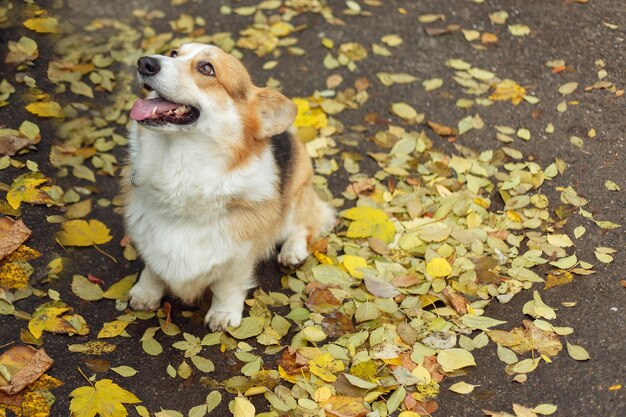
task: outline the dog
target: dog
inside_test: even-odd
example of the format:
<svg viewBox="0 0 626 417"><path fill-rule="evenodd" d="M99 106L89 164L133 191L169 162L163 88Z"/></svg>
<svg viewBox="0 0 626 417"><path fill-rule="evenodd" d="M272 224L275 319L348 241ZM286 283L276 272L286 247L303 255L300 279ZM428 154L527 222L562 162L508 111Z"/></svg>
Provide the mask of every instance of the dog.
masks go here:
<svg viewBox="0 0 626 417"><path fill-rule="evenodd" d="M308 243L331 230L335 222L334 210L317 196L312 186L313 168L305 148L289 129L297 114L296 105L277 91L254 86L246 69L238 59L213 45L188 43L166 55L144 56L138 60L138 79L148 92L147 98L136 100L130 112L129 147L128 163L122 181L127 232L145 265L138 281L129 292L129 305L136 310L152 310L158 308L166 290L190 305L211 289L212 301L204 322L213 331L240 325L246 296L255 285L254 269L257 262L272 255L277 245L282 244L277 260L284 265L298 265L308 257Z"/></svg>

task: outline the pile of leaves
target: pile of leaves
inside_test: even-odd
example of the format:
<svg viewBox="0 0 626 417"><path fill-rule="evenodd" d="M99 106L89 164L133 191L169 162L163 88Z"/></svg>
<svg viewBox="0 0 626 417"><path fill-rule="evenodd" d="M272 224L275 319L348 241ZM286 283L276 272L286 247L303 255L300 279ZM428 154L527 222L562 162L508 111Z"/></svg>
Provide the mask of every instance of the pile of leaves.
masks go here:
<svg viewBox="0 0 626 417"><path fill-rule="evenodd" d="M330 235L310 244L312 255L298 270L284 272L280 293L255 289L241 326L216 333L185 333L173 321L170 303L153 313L128 310L128 293L138 274L129 274L110 284L86 271L67 275L68 257L46 258L48 272L33 286L31 261L42 255L25 244L32 231L19 219L30 204L50 207L46 220L59 226L55 241L72 256L104 256L137 269L137 254L126 236L112 236L108 226L91 215L95 208L112 222L121 223L119 195L100 195L99 183L113 180L120 172L136 59L142 55L165 52L185 42L211 42L240 57L249 52L268 59L262 69L273 70L283 54L301 56L297 33L308 28L296 22L301 14L317 14L331 25L345 24L324 1L266 0L254 6L220 6L223 18L244 18L249 25L238 33L205 33L206 20L183 12L173 20L159 9L141 9L122 20L100 18L79 29L35 4L13 5L0 9L0 24L8 25L12 13L33 35L10 40L5 65L12 65L12 79L0 82L0 106L17 106L14 93L24 100L28 117L12 126L0 126L0 170L13 178L0 186L4 194L0 209L0 313L21 320L21 343L41 347L46 333L84 336L66 348L73 354L87 355L84 387L71 387L71 416L126 416L128 405L142 402L132 391L132 378L138 371L130 365L113 366L100 356L116 351L115 338L132 337L123 343L139 343L146 355L158 356L171 346L177 351L162 372L185 381L195 375L209 391L206 401L183 410L133 406L141 417L207 416L225 400L234 417L320 416L341 417L386 416L418 417L435 413L442 379L452 377L459 379L449 389L467 395L476 388L462 379L476 364L473 352L486 346L496 350L504 371L518 384L565 349L574 360L589 360L587 350L572 342L574 329L560 325L556 307L545 304L537 288L548 289L594 273L593 260L581 258L574 248L587 229L579 225L571 237L562 231L570 215L581 215L605 230L621 227L613 222L595 219L585 208L587 201L571 186L551 186L568 168L560 158L543 167L510 145L478 152L460 144L459 136L486 127L477 110L451 127L435 121L437 114L423 115L407 102L391 102L387 114L367 113L363 125L345 126L344 113L365 107L371 90L396 84L416 85L418 74L379 72L375 80L362 76L342 90L343 76L334 72L307 97L294 98L299 110L295 125L315 165L317 191L339 209L341 224ZM42 350L13 345L0 358L0 416L8 409L20 416L48 416L55 398L49 391L62 383L44 373L53 362ZM464 110L490 106L531 106L541 99L528 88L456 57L446 63L451 72L421 82L426 92L439 90L450 76L465 92L455 103ZM320 47L327 50L322 65L328 70L356 71L372 55L390 57L404 39L391 33L370 46L323 38ZM62 293L46 286L60 279L71 280L71 293L88 302L113 302L120 315L88 323ZM429 36L461 34L474 48L488 48L499 41L494 33L438 25L446 16L430 13L419 18ZM506 303L523 290L533 290L533 299L522 307L529 319L509 325L487 314L490 302ZM55 139L45 138L53 171L44 173L30 157L41 148L43 118L58 119ZM238 374L224 380L212 379L215 357L207 355L212 346L237 363ZM505 145L532 138L525 127L496 126L497 139ZM346 2L345 16L370 15L380 1ZM533 408L514 404L515 415L550 415L558 406L543 403ZM532 30L524 24L513 24L501 36L526 36ZM597 247L594 255L599 262L611 263L615 248ZM328 176L340 176L348 186L332 195L328 187ZM55 43L54 57L42 64L38 45ZM20 311L20 301L34 296L42 299L32 311ZM505 25L509 13L497 10L489 15L493 25ZM47 80L30 77L34 64L47 65ZM577 82L563 83L557 92L564 96L577 93ZM606 80L594 87L621 96L624 92ZM182 320L196 321L203 311L181 311ZM132 333L130 324L149 322L142 336ZM124 259L116 259L109 251L119 241ZM375 162L375 171L361 171L365 158ZM442 152L441 140L453 143L453 152ZM111 370L116 381L95 375ZM270 76L267 84L280 89L280 82ZM566 67L564 62L549 62L551 69ZM173 6L183 6L187 1L173 0ZM577 147L583 139L571 139ZM619 190L614 182L606 188ZM29 373L27 381L17 376Z"/></svg>

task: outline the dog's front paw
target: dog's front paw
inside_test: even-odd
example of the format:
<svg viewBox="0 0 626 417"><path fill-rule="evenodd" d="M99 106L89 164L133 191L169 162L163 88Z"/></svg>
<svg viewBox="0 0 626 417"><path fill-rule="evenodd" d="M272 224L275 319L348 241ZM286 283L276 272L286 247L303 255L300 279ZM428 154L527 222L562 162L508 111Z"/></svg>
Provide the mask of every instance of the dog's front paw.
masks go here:
<svg viewBox="0 0 626 417"><path fill-rule="evenodd" d="M162 296L162 293L149 290L137 283L129 292L129 304L133 310L142 310L140 311L154 310L159 308Z"/></svg>
<svg viewBox="0 0 626 417"><path fill-rule="evenodd" d="M277 258L280 264L286 266L293 266L298 265L304 262L308 256L308 252L307 247L306 240L302 239L303 240L297 239L299 240L287 240L283 245L279 254Z"/></svg>
<svg viewBox="0 0 626 417"><path fill-rule="evenodd" d="M223 330L227 327L231 326L236 327L241 324L242 316L242 311L218 311L210 308L205 317L204 323L209 327L211 331L216 331Z"/></svg>

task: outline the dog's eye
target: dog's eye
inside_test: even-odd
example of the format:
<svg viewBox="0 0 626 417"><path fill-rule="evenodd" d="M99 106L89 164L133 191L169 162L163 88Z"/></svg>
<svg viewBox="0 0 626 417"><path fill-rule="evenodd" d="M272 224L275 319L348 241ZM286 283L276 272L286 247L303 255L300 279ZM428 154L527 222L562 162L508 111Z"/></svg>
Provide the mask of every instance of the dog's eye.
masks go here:
<svg viewBox="0 0 626 417"><path fill-rule="evenodd" d="M198 71L204 75L211 76L215 76L215 72L214 68L212 64L207 62L200 62L197 67Z"/></svg>
<svg viewBox="0 0 626 417"><path fill-rule="evenodd" d="M170 57L175 58L177 57L178 53L178 51L176 50L172 50L169 55Z"/></svg>

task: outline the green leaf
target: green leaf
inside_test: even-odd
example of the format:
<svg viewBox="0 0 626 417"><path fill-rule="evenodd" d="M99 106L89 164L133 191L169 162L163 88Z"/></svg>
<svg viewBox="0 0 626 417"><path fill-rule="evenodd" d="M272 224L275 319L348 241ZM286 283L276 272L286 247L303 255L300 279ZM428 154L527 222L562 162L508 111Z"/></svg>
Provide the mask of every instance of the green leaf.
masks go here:
<svg viewBox="0 0 626 417"><path fill-rule="evenodd" d="M556 411L558 407L555 405L545 403L547 404L542 404L538 405L532 409L532 412L543 415L550 415L556 412Z"/></svg>
<svg viewBox="0 0 626 417"><path fill-rule="evenodd" d="M590 357L588 353L582 346L571 344L567 341L567 350L570 357L578 361L585 361L590 359Z"/></svg>
<svg viewBox="0 0 626 417"><path fill-rule="evenodd" d="M111 285L102 295L104 298L111 299L128 300L128 293L137 279L137 273L126 276L117 282Z"/></svg>
<svg viewBox="0 0 626 417"><path fill-rule="evenodd" d="M473 355L469 352L463 349L459 348L453 348L449 349L441 350L437 356L437 362L442 366L443 370L447 372L452 371L463 368L469 366L475 366L476 364Z"/></svg>
<svg viewBox="0 0 626 417"><path fill-rule="evenodd" d="M206 403L201 405L195 406L190 409L188 413L188 417L203 417L206 415L207 411L207 407Z"/></svg>
<svg viewBox="0 0 626 417"><path fill-rule="evenodd" d="M144 351L148 354L152 356L156 356L162 353L163 349L160 343L153 338L151 338L143 341L142 342L142 347Z"/></svg>
<svg viewBox="0 0 626 417"><path fill-rule="evenodd" d="M474 385L466 383L462 381L454 384L449 388L450 391L461 394L468 394L472 392L477 385Z"/></svg>
<svg viewBox="0 0 626 417"><path fill-rule="evenodd" d="M103 291L99 285L88 280L87 278L80 275L74 275L72 281L71 288L73 293L79 297L84 300L91 301L95 301L100 300L103 296Z"/></svg>
<svg viewBox="0 0 626 417"><path fill-rule="evenodd" d="M469 328L477 330L489 330L493 327L506 323L506 321L497 320L489 317L481 316L477 316L473 314L466 314L461 317L461 322Z"/></svg>
<svg viewBox="0 0 626 417"><path fill-rule="evenodd" d="M210 359L199 356L192 356L190 359L191 361L197 369L203 372L208 373L209 373L214 371L215 367L213 363Z"/></svg>
<svg viewBox="0 0 626 417"><path fill-rule="evenodd" d="M257 336L262 333L266 320L261 317L244 317L239 327L233 328L228 328L227 331L231 336L237 339L246 339Z"/></svg>
<svg viewBox="0 0 626 417"><path fill-rule="evenodd" d="M213 391L208 394L206 399L207 413L211 413L221 402L222 400L222 396L220 392L218 391Z"/></svg>
<svg viewBox="0 0 626 417"><path fill-rule="evenodd" d="M406 396L406 389L402 386L398 387L394 392L389 398L387 402L387 410L389 414L391 414L396 411Z"/></svg>
<svg viewBox="0 0 626 417"><path fill-rule="evenodd" d="M109 368L113 371L124 377L129 377L133 376L138 373L135 369L129 366L121 366L117 367Z"/></svg>

